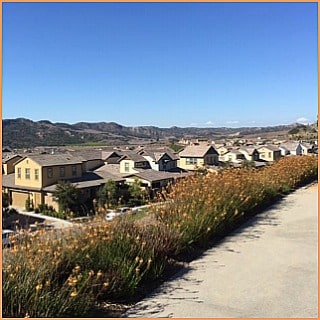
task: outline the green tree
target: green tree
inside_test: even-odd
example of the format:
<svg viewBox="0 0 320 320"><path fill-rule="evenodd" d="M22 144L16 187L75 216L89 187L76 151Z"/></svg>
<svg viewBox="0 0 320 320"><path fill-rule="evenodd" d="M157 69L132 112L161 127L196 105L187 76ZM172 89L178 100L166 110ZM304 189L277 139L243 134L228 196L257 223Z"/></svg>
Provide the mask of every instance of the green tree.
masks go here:
<svg viewBox="0 0 320 320"><path fill-rule="evenodd" d="M98 193L98 202L100 206L104 206L106 203L108 207L113 207L117 205L119 200L119 190L118 186L114 180L110 179L109 179L104 186Z"/></svg>
<svg viewBox="0 0 320 320"><path fill-rule="evenodd" d="M26 211L27 211L29 212L34 210L33 202L30 198L29 195L27 199L26 198L25 207Z"/></svg>
<svg viewBox="0 0 320 320"><path fill-rule="evenodd" d="M8 193L3 192L2 195L2 207L3 209L7 209L9 207L10 203L10 197Z"/></svg>
<svg viewBox="0 0 320 320"><path fill-rule="evenodd" d="M243 162L243 167L255 167L255 162L253 160L249 160L245 159Z"/></svg>
<svg viewBox="0 0 320 320"><path fill-rule="evenodd" d="M60 212L68 214L72 212L77 213L79 207L80 201L80 194L78 190L72 183L63 181L59 182L53 194L53 199L58 202L59 206L59 210Z"/></svg>
<svg viewBox="0 0 320 320"><path fill-rule="evenodd" d="M135 179L133 183L131 184L130 185L128 190L130 195L129 205L140 205L145 203L146 194L144 190L141 187L141 185L138 179Z"/></svg>

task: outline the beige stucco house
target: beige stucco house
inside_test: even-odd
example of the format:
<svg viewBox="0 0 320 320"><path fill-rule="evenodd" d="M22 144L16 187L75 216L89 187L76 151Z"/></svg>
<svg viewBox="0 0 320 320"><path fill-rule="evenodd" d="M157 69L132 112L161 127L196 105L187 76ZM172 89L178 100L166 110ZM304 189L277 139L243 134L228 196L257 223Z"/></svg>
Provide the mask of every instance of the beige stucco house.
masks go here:
<svg viewBox="0 0 320 320"><path fill-rule="evenodd" d="M190 170L195 170L202 167L213 165L218 165L218 152L212 146L202 145L194 145L192 146L187 146L183 151L179 153L180 159L178 163L178 166L183 169Z"/></svg>
<svg viewBox="0 0 320 320"><path fill-rule="evenodd" d="M241 160L245 160L245 157L243 153L242 153L237 149L233 149L220 156L219 157L219 161L226 162L241 162Z"/></svg>
<svg viewBox="0 0 320 320"><path fill-rule="evenodd" d="M103 172L88 170L88 168L95 168L100 162L96 155L89 156L86 161L83 156L78 156L70 154L32 154L22 158L14 164L14 173L4 174L2 178L2 187L3 191L9 193L13 207L25 208L27 198L31 200L34 208L42 204L52 205L57 210L59 205L53 200L53 194L58 183L63 180L71 182L76 188L80 189L83 201L89 198L94 198L98 188L104 185L108 179L112 179L119 183L125 182L125 179L111 174L107 172Z"/></svg>
<svg viewBox="0 0 320 320"><path fill-rule="evenodd" d="M12 206L25 207L26 200L29 198L35 207L48 202L46 198L51 196L44 193L43 189L48 186L55 184L60 180L64 180L72 178L81 177L83 170L83 160L69 155L52 155L45 154L41 155L29 155L16 162L14 168L14 172L3 176L3 182L2 186L4 191L9 193L12 201Z"/></svg>
<svg viewBox="0 0 320 320"><path fill-rule="evenodd" d="M258 153L259 151L259 156L261 160L264 160L268 162L272 162L277 160L281 158L281 151L278 146L270 145L267 145L257 148Z"/></svg>
<svg viewBox="0 0 320 320"><path fill-rule="evenodd" d="M151 168L149 162L142 156L134 152L126 152L120 159L119 161L120 165L120 173L135 173L140 172L136 169L149 169Z"/></svg>

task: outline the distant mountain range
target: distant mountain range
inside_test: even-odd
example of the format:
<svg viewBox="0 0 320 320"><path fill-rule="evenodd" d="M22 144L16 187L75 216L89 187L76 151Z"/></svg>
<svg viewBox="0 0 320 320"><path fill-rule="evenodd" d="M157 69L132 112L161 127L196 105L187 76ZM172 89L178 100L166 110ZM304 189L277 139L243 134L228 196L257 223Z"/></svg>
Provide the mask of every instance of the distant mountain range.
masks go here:
<svg viewBox="0 0 320 320"><path fill-rule="evenodd" d="M177 127L165 128L161 128L153 126L146 126L128 127L112 122L101 122L93 123L81 122L73 124L61 123L53 123L47 120L35 121L23 118L15 119L2 119L3 141L3 146L8 146L12 148L28 148L38 146L57 146L74 144L99 143L108 145L125 144L134 141L153 141L165 139L179 139L186 136L195 137L206 137L215 139L229 137L233 135L242 136L269 132L286 131L292 130L297 124L267 127L219 128L198 128L194 127L184 128Z"/></svg>

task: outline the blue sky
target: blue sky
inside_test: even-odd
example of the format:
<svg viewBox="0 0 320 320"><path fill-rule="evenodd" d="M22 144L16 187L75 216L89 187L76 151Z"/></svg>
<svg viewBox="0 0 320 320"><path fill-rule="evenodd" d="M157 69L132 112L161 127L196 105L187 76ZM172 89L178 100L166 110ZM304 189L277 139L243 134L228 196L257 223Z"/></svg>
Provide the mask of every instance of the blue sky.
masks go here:
<svg viewBox="0 0 320 320"><path fill-rule="evenodd" d="M37 120L45 119L55 122L75 123L81 121L93 122L112 121L125 125L153 125L161 127L179 126L218 127L262 126L300 122L311 122L316 121L318 106L317 43L317 3L3 3L3 88L2 115L4 119L22 117Z"/></svg>

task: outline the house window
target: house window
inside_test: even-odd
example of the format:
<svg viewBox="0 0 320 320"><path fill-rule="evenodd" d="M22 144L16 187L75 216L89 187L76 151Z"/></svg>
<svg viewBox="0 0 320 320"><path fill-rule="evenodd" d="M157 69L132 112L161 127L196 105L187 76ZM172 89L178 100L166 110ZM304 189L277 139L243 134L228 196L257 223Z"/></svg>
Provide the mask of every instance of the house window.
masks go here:
<svg viewBox="0 0 320 320"><path fill-rule="evenodd" d="M72 166L72 176L76 176L77 174L77 167L76 166Z"/></svg>
<svg viewBox="0 0 320 320"><path fill-rule="evenodd" d="M65 167L60 167L60 177L65 177Z"/></svg>
<svg viewBox="0 0 320 320"><path fill-rule="evenodd" d="M269 158L271 158L272 154L270 151L268 154Z"/></svg>
<svg viewBox="0 0 320 320"><path fill-rule="evenodd" d="M125 162L125 172L129 172L130 171L129 167L129 163L127 162Z"/></svg>
<svg viewBox="0 0 320 320"><path fill-rule="evenodd" d="M52 178L53 176L53 169L52 168L48 168L47 171L47 176L48 178Z"/></svg>
<svg viewBox="0 0 320 320"><path fill-rule="evenodd" d="M39 169L35 169L34 173L35 175L35 180L39 180Z"/></svg>
<svg viewBox="0 0 320 320"><path fill-rule="evenodd" d="M25 179L30 180L30 168L26 168L25 171Z"/></svg>
<svg viewBox="0 0 320 320"><path fill-rule="evenodd" d="M21 168L18 168L17 171L17 178L20 179L21 179Z"/></svg>
<svg viewBox="0 0 320 320"><path fill-rule="evenodd" d="M197 163L197 158L186 158L186 165L196 165Z"/></svg>

